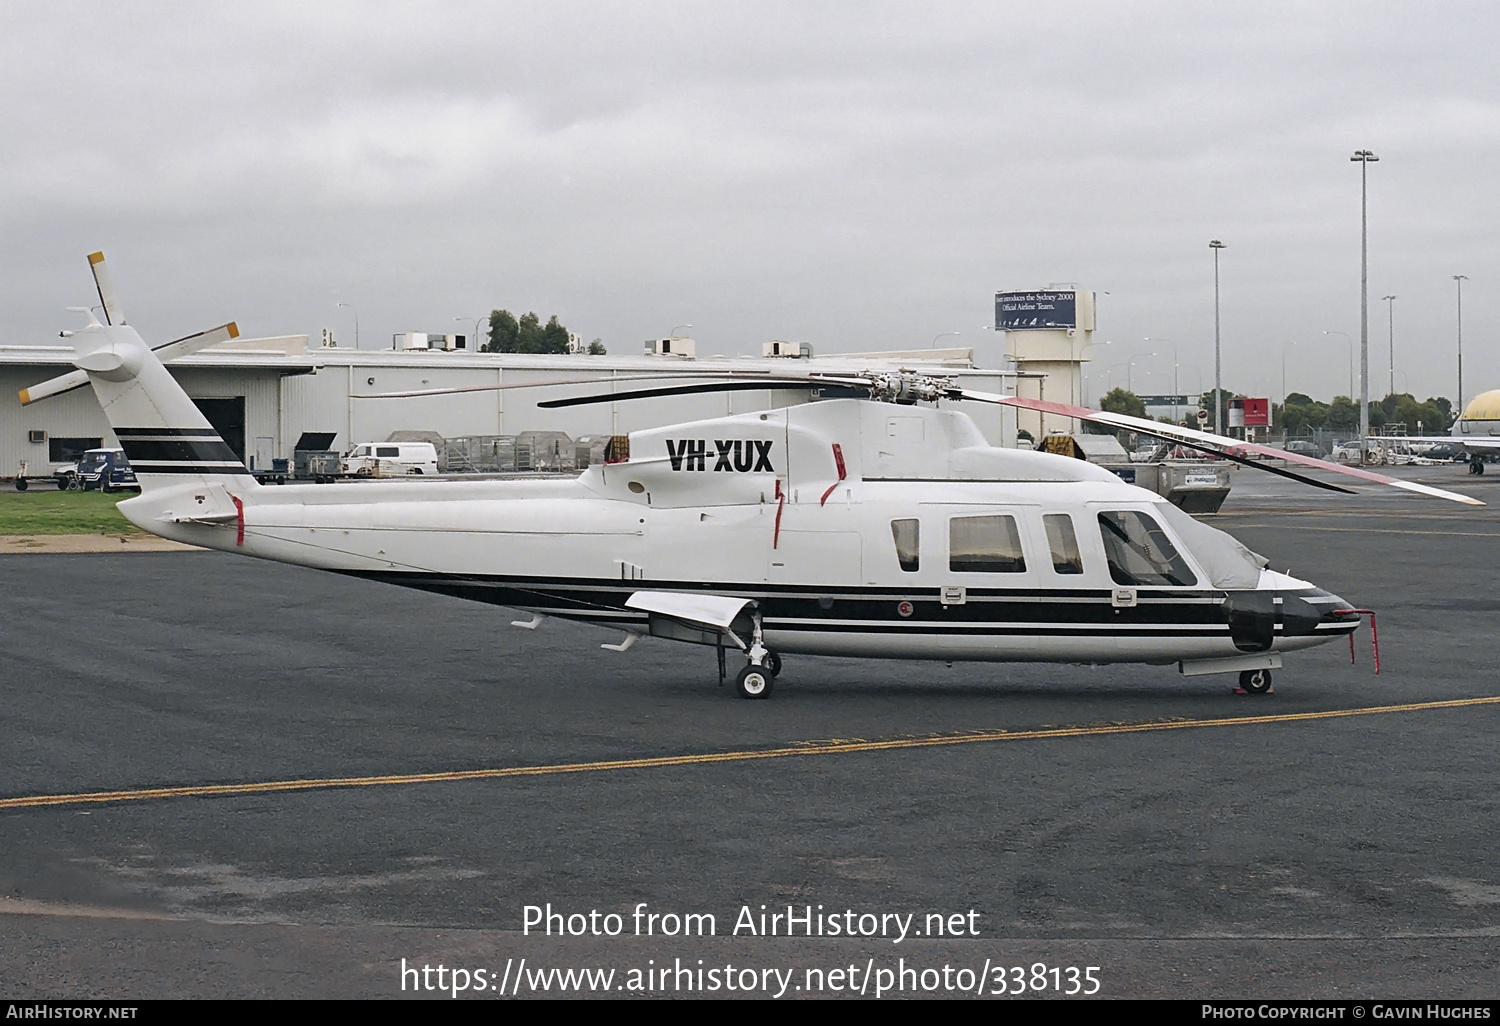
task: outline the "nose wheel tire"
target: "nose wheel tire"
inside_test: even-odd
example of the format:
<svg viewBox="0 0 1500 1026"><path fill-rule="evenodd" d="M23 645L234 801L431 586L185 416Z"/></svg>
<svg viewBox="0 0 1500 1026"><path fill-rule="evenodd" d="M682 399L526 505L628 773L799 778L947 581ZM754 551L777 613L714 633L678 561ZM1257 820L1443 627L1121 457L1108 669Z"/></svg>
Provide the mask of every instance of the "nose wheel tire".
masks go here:
<svg viewBox="0 0 1500 1026"><path fill-rule="evenodd" d="M736 685L740 697L747 699L764 699L769 697L772 691L774 675L766 668L748 664L738 675Z"/></svg>
<svg viewBox="0 0 1500 1026"><path fill-rule="evenodd" d="M765 668L769 670L772 678L779 678L782 671L782 661L779 653L773 650L767 650L767 654L765 660Z"/></svg>
<svg viewBox="0 0 1500 1026"><path fill-rule="evenodd" d="M1242 671L1239 676L1239 689L1245 693L1253 695L1263 695L1272 693L1272 676L1270 671L1266 669Z"/></svg>

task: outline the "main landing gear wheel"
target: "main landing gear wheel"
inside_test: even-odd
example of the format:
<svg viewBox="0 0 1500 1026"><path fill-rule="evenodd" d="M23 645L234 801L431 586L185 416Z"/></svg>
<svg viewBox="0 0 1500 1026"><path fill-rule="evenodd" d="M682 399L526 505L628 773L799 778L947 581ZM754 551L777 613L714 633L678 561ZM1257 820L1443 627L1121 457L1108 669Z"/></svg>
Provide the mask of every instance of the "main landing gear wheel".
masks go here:
<svg viewBox="0 0 1500 1026"><path fill-rule="evenodd" d="M1481 459L1476 458L1470 462L1469 473L1476 475L1483 475L1485 471L1484 465Z"/></svg>
<svg viewBox="0 0 1500 1026"><path fill-rule="evenodd" d="M747 699L765 699L771 694L774 675L768 668L751 664L745 667L738 675L736 685L741 697Z"/></svg>
<svg viewBox="0 0 1500 1026"><path fill-rule="evenodd" d="M1255 695L1263 695L1272 693L1272 675L1268 669L1242 671L1239 676L1239 690L1245 693Z"/></svg>

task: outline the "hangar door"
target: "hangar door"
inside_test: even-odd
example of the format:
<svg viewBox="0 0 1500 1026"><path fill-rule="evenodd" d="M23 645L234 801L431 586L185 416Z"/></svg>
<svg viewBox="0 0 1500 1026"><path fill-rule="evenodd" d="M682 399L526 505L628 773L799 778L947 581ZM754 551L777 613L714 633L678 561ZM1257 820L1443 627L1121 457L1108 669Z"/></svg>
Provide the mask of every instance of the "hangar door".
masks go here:
<svg viewBox="0 0 1500 1026"><path fill-rule="evenodd" d="M192 398L195 404L224 441L241 461L245 463L246 453L245 445L246 439L245 396L223 398Z"/></svg>

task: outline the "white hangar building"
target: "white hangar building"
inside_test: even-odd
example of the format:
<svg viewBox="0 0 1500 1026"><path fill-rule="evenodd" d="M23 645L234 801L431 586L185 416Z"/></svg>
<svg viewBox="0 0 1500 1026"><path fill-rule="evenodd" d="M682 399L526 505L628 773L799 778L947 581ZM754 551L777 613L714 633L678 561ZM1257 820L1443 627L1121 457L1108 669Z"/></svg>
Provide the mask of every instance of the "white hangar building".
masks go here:
<svg viewBox="0 0 1500 1026"><path fill-rule="evenodd" d="M971 348L799 357L693 359L691 340L673 339L678 353L631 356L485 354L457 349L361 350L309 344L305 335L226 342L170 363L171 371L229 444L256 469L269 469L273 458L288 458L304 432L332 433L332 448L343 450L360 442L385 441L396 431L430 431L447 438L520 434L527 431L562 431L571 436L618 434L653 426L806 402L806 393L777 389L681 396L553 410L538 409L537 401L595 391L617 378L616 389L652 387L637 375L688 379L709 370L784 371L812 367L829 372L906 369L952 377L977 390L1046 398L1045 375L975 367ZM21 406L18 391L72 369L72 349L65 345L0 345L0 478L14 478L25 460L29 476L46 476L50 464L72 461L84 449L118 444L88 387ZM1016 443L1017 416L1013 409L970 403L962 405L993 445L1011 446ZM510 386L561 381L571 384L404 398L359 398L376 393L502 385Z"/></svg>

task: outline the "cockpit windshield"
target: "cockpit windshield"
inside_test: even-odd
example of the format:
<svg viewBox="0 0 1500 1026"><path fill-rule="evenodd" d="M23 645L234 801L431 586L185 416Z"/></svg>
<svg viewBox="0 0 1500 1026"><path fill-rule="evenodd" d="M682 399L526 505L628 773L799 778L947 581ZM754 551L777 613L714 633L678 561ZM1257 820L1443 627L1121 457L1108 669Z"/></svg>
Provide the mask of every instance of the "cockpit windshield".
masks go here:
<svg viewBox="0 0 1500 1026"><path fill-rule="evenodd" d="M1196 577L1158 523L1145 513L1132 510L1099 512L1098 518L1111 577L1116 584L1131 586L1159 586L1190 587L1196 585Z"/></svg>

